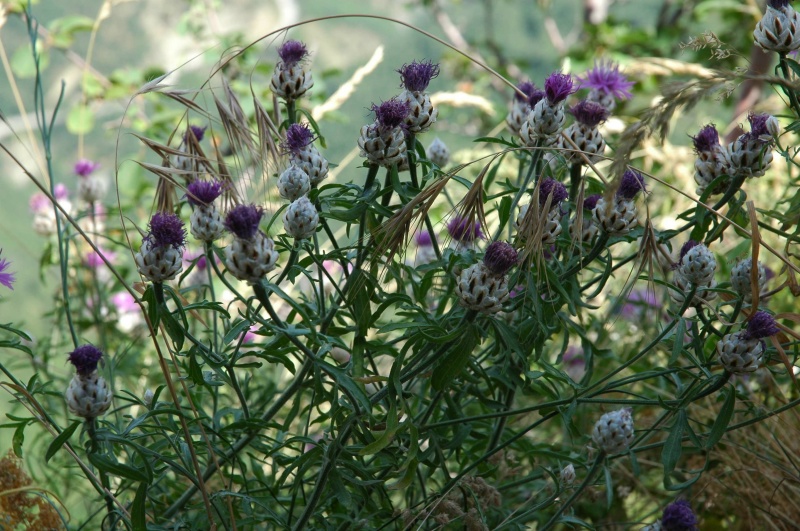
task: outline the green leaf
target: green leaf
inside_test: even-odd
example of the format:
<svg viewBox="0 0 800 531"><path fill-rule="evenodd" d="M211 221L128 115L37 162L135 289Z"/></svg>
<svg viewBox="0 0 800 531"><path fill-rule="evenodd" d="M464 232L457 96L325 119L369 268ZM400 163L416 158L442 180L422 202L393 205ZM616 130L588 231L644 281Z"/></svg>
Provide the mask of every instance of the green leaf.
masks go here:
<svg viewBox="0 0 800 531"><path fill-rule="evenodd" d="M724 434L733 415L735 407L735 392L730 388L726 388L723 392L728 393L718 416L711 429L705 446L709 450L717 444Z"/></svg>
<svg viewBox="0 0 800 531"><path fill-rule="evenodd" d="M671 356L668 363L668 366L672 366L676 364L683 350L683 346L686 330L685 320L681 317L678 322L674 337L674 342Z"/></svg>
<svg viewBox="0 0 800 531"><path fill-rule="evenodd" d="M147 498L148 483L142 482L138 486L133 503L130 510L132 527L134 531L147 531L145 506Z"/></svg>
<svg viewBox="0 0 800 531"><path fill-rule="evenodd" d="M358 455L371 455L377 453L391 443L395 436L398 429L398 420L396 407L393 405L388 413L387 426L380 437L360 450Z"/></svg>
<svg viewBox="0 0 800 531"><path fill-rule="evenodd" d="M179 322L174 317L170 311L162 311L161 314L162 321L166 331L174 343L176 350L180 351L184 343L185 335L183 328Z"/></svg>
<svg viewBox="0 0 800 531"><path fill-rule="evenodd" d="M149 479L147 473L125 464L119 462L104 454L94 453L89 453L89 461L100 470L109 474L134 481L146 483Z"/></svg>
<svg viewBox="0 0 800 531"><path fill-rule="evenodd" d="M82 423L79 421L75 421L61 432L52 442L49 446L45 455L45 462L48 462L52 457L69 439L77 428Z"/></svg>
<svg viewBox="0 0 800 531"><path fill-rule="evenodd" d="M17 457L22 458L23 456L23 448L22 448L24 441L24 431L28 423L22 423L17 426L12 439L12 446L14 453Z"/></svg>
<svg viewBox="0 0 800 531"><path fill-rule="evenodd" d="M432 385L435 390L442 390L448 386L467 364L471 353L480 341L480 334L474 324L470 323L465 330L461 339L449 352L441 363L434 369L431 381Z"/></svg>
<svg viewBox="0 0 800 531"><path fill-rule="evenodd" d="M682 453L682 441L684 428L686 421L686 415L685 410L680 410L668 436L662 451L661 459L664 470L665 484L673 471Z"/></svg>
<svg viewBox="0 0 800 531"><path fill-rule="evenodd" d="M412 459L411 461L405 469L402 475L397 480L386 485L387 490L403 490L411 484L415 476L418 462L416 459Z"/></svg>
<svg viewBox="0 0 800 531"><path fill-rule="evenodd" d="M31 44L17 48L13 54L10 62L13 73L20 78L32 78L36 76L37 72L37 67L34 60ZM41 47L41 41L37 41L37 51L39 54L39 66L38 71L40 72L46 69L49 63L49 52Z"/></svg>
<svg viewBox="0 0 800 531"><path fill-rule="evenodd" d="M85 134L90 132L94 127L95 118L94 113L86 104L79 104L71 108L67 116L66 123L67 130L73 134Z"/></svg>
<svg viewBox="0 0 800 531"><path fill-rule="evenodd" d="M81 32L88 32L92 30L94 25L94 19L84 16L74 15L76 16L67 16L54 20L49 27L53 47L65 49L73 45L76 33Z"/></svg>

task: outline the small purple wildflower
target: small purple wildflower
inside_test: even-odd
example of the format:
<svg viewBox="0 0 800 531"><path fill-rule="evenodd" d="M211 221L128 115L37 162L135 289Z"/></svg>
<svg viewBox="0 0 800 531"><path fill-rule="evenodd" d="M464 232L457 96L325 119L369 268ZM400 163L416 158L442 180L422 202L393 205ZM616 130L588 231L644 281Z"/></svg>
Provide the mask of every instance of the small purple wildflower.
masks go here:
<svg viewBox="0 0 800 531"><path fill-rule="evenodd" d="M609 111L604 107L598 103L586 100L581 100L580 102L570 109L570 111L578 122L592 128L596 127L607 119L609 115Z"/></svg>
<svg viewBox="0 0 800 531"><path fill-rule="evenodd" d="M430 61L424 61L420 62L414 61L412 63L403 65L397 72L401 74L402 85L405 89L411 92L424 92L427 88L431 80L439 75L439 65Z"/></svg>
<svg viewBox="0 0 800 531"><path fill-rule="evenodd" d="M222 183L216 180L209 181L195 180L187 186L187 192L186 197L190 204L196 206L205 205L209 205L222 194Z"/></svg>
<svg viewBox="0 0 800 531"><path fill-rule="evenodd" d="M154 247L172 247L176 249L183 247L185 243L186 231L182 222L178 216L172 213L162 212L157 212L151 219L149 227L150 229L149 234L144 238Z"/></svg>
<svg viewBox="0 0 800 531"><path fill-rule="evenodd" d="M496 275L501 276L505 275L509 270L517 264L518 260L518 253L511 244L501 241L493 241L487 248L483 260L484 264L490 271Z"/></svg>
<svg viewBox="0 0 800 531"><path fill-rule="evenodd" d="M97 370L97 366L103 355L102 351L93 345L89 344L78 347L68 355L68 361L74 365L78 374L82 376L88 376Z"/></svg>
<svg viewBox="0 0 800 531"><path fill-rule="evenodd" d="M786 7L790 5L790 0L768 0L767 3L768 6L778 10L781 10Z"/></svg>
<svg viewBox="0 0 800 531"><path fill-rule="evenodd" d="M432 245L432 237L429 231L423 230L416 234L415 239L417 245L427 247Z"/></svg>
<svg viewBox="0 0 800 531"><path fill-rule="evenodd" d="M308 54L307 48L302 42L295 40L288 40L278 48L278 54L282 62L287 66L293 66L305 58Z"/></svg>
<svg viewBox="0 0 800 531"><path fill-rule="evenodd" d="M184 132L183 141L187 143L189 136L190 131L194 136L198 143L202 141L207 127L203 127L194 125L190 125L186 133Z"/></svg>
<svg viewBox="0 0 800 531"><path fill-rule="evenodd" d="M714 124L708 124L702 128L696 136L692 138L695 149L697 153L705 153L713 151L719 146L719 134Z"/></svg>
<svg viewBox="0 0 800 531"><path fill-rule="evenodd" d="M238 205L229 211L224 224L227 229L240 239L250 239L258 233L259 228L259 224L264 213L263 209L254 205Z"/></svg>
<svg viewBox="0 0 800 531"><path fill-rule="evenodd" d="M535 85L535 84L529 81L524 81L517 85L518 90L514 92L514 99L520 103L529 102L532 95L536 92L540 92Z"/></svg>
<svg viewBox="0 0 800 531"><path fill-rule="evenodd" d="M569 74L564 74L560 72L553 72L545 81L545 93L549 102L554 105L565 100L567 97L575 91L572 78Z"/></svg>
<svg viewBox="0 0 800 531"><path fill-rule="evenodd" d="M80 159L75 163L74 170L75 174L81 177L87 177L99 167L99 163L96 163L88 159Z"/></svg>
<svg viewBox="0 0 800 531"><path fill-rule="evenodd" d="M684 500L678 500L665 507L661 520L661 524L664 531L695 531L698 520L691 507L688 501Z"/></svg>
<svg viewBox="0 0 800 531"><path fill-rule="evenodd" d="M462 243L469 243L478 238L484 237L479 222L470 223L468 219L456 215L447 225L447 229L452 238Z"/></svg>
<svg viewBox="0 0 800 531"><path fill-rule="evenodd" d="M376 120L381 130L390 130L399 127L404 127L404 122L410 111L410 106L408 102L403 101L393 98L383 102L379 105L373 105L371 109L375 114Z"/></svg>
<svg viewBox="0 0 800 531"><path fill-rule="evenodd" d="M594 63L594 67L588 70L583 77L578 77L579 83L578 88L582 88L594 89L610 95L617 99L629 99L633 96L629 89L634 85L634 82L629 81L626 76L619 71L619 65L611 61L605 61L601 60Z"/></svg>
<svg viewBox="0 0 800 531"><path fill-rule="evenodd" d="M540 183L539 198L539 204L542 208L547 201L548 197L552 195L550 206L552 210L569 196L565 186L561 183L551 178L546 178Z"/></svg>
<svg viewBox="0 0 800 531"><path fill-rule="evenodd" d="M679 256L679 263L681 263L686 254L693 248L701 244L691 239L685 242L681 248Z"/></svg>
<svg viewBox="0 0 800 531"><path fill-rule="evenodd" d="M11 263L1 257L2 253L2 249L0 249L0 284L12 290L13 290L13 284L15 280L15 273L6 271L10 267Z"/></svg>
<svg viewBox="0 0 800 531"><path fill-rule="evenodd" d="M525 287L523 284L519 284L510 289L509 292L509 297L513 299L519 295L524 292Z"/></svg>
<svg viewBox="0 0 800 531"><path fill-rule="evenodd" d="M748 321L746 330L740 335L745 339L762 339L777 334L780 330L774 318L768 313L764 311L757 311Z"/></svg>
<svg viewBox="0 0 800 531"><path fill-rule="evenodd" d="M645 191L645 186L644 179L641 173L635 170L628 169L622 176L620 186L616 193L617 197L627 200L633 200L640 191Z"/></svg>
<svg viewBox="0 0 800 531"><path fill-rule="evenodd" d="M290 125L286 132L285 140L280 146L287 152L297 154L314 141L314 135L308 125L296 123L291 125Z"/></svg>
<svg viewBox="0 0 800 531"><path fill-rule="evenodd" d="M114 263L116 259L116 254L115 252L99 248L99 252L92 250L85 255L84 260L85 265L93 269L99 268L105 265L103 258L110 263Z"/></svg>
<svg viewBox="0 0 800 531"><path fill-rule="evenodd" d="M598 201L602 198L602 194L594 194L589 196L584 199L583 208L587 210L594 210L596 206Z"/></svg>

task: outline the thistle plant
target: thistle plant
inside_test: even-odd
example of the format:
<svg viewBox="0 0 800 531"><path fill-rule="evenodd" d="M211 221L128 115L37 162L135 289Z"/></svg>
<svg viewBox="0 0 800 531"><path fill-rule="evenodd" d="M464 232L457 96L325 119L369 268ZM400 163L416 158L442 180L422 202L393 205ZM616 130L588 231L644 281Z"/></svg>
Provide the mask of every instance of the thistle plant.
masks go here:
<svg viewBox="0 0 800 531"><path fill-rule="evenodd" d="M727 14L753 29L752 45L779 55L776 74L742 73L741 35L728 47L715 34L695 39L682 57L703 65L637 57L630 50L652 49L672 55L671 39L648 39L629 32L611 47L602 26L583 33L590 47L564 51L563 70L541 77L541 58L519 58L491 39L458 55L426 32L384 57L380 48L365 66L357 47L343 55L326 34L332 24L374 24L388 42L397 23L416 33L412 23L367 15L310 18L225 53L203 84L177 88L157 77L131 89L117 136L137 139L144 148L54 134L62 102L50 100L34 13L7 15L28 27L36 76L8 78L14 95L30 82L38 130L16 132L5 150L35 188L29 216L42 239L7 238L0 260L0 299L12 324L0 324L0 348L15 352L0 361L4 390L12 395L3 438L33 465L41 495L69 528L157 529L501 529L634 526L670 530L733 526L758 529L796 522L795 419L796 396L798 261L795 250L800 199L793 147L798 124L794 13L790 2L770 1L763 19ZM73 101L67 127L122 87L119 76L86 58L80 72L86 97ZM784 95L739 110L709 97L746 79L772 85ZM757 508L746 516L746 482L782 501L780 517ZM107 194L93 181L98 165L116 170ZM432 17L458 42L444 3ZM770 470L739 484L728 480L740 470ZM42 246L36 261L17 247L17 239ZM658 32L686 31L683 17L667 20ZM294 36L313 35L313 74L308 47ZM592 55L601 48L630 68ZM49 35L48 46L67 45L66 35ZM37 298L26 294L42 282L47 292ZM29 304L43 307L34 320L25 313ZM514 84L498 72L535 80ZM747 116L749 130L731 132ZM674 123L685 129L659 138ZM509 107L496 98L514 92Z"/></svg>

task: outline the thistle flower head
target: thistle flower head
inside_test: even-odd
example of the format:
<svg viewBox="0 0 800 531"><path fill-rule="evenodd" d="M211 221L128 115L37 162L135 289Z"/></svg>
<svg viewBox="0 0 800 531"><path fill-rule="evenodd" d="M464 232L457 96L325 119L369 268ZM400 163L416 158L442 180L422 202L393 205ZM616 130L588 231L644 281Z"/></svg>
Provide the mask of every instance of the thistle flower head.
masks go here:
<svg viewBox="0 0 800 531"><path fill-rule="evenodd" d="M790 0L768 0L767 5L772 8L780 10L790 5Z"/></svg>
<svg viewBox="0 0 800 531"><path fill-rule="evenodd" d="M54 186L53 193L54 197L59 201L65 200L69 198L69 189L63 183L59 183Z"/></svg>
<svg viewBox="0 0 800 531"><path fill-rule="evenodd" d="M422 230L417 233L415 237L415 241L417 245L425 247L432 246L432 237L429 231L425 230Z"/></svg>
<svg viewBox="0 0 800 531"><path fill-rule="evenodd" d="M708 124L701 129L696 136L692 137L695 150L697 153L710 152L719 146L719 134L714 124Z"/></svg>
<svg viewBox="0 0 800 531"><path fill-rule="evenodd" d="M546 93L544 90L534 89L531 93L528 99L528 104L529 102L530 107L535 107L538 102L542 100L546 97Z"/></svg>
<svg viewBox="0 0 800 531"><path fill-rule="evenodd" d="M379 105L373 105L371 109L375 114L377 123L382 130L389 130L398 127L404 127L404 122L410 111L410 104L405 101L401 101L396 98L391 99L383 102Z"/></svg>
<svg viewBox="0 0 800 531"><path fill-rule="evenodd" d="M594 194L589 196L584 199L583 208L587 210L594 210L596 206L598 201L602 198L602 194Z"/></svg>
<svg viewBox="0 0 800 531"><path fill-rule="evenodd" d="M430 61L424 61L420 62L414 61L412 63L403 65L397 72L400 73L403 87L407 90L413 92L422 92L426 90L431 80L439 75L439 65Z"/></svg>
<svg viewBox="0 0 800 531"><path fill-rule="evenodd" d="M570 109L570 111L578 122L592 128L596 127L601 123L607 119L609 115L609 111L604 107L598 103L586 100L582 100Z"/></svg>
<svg viewBox="0 0 800 531"><path fill-rule="evenodd" d="M208 128L195 125L190 125L186 132L184 134L183 139L184 143L188 141L190 133L194 136L198 143L203 140L205 131Z"/></svg>
<svg viewBox="0 0 800 531"><path fill-rule="evenodd" d="M762 143L768 142L773 138L768 125L771 115L765 113L761 114L750 112L748 116L748 121L750 125L750 132L749 132L742 136L745 141L754 141Z"/></svg>
<svg viewBox="0 0 800 531"><path fill-rule="evenodd" d="M447 225L447 229L452 238L462 243L469 243L478 238L482 238L483 234L481 228L480 223L477 221L471 223L468 219L455 215Z"/></svg>
<svg viewBox="0 0 800 531"><path fill-rule="evenodd" d="M646 190L645 186L644 179L641 173L635 170L627 169L622 177L620 185L616 193L617 197L627 200L631 200L635 198L638 193Z"/></svg>
<svg viewBox="0 0 800 531"><path fill-rule="evenodd" d="M594 67L588 70L583 77L578 77L579 83L578 88L585 88L597 90L611 95L617 99L629 99L633 96L629 89L634 85L634 82L628 80L626 76L619 71L619 65L611 61L605 61L601 60L594 63Z"/></svg>
<svg viewBox="0 0 800 531"><path fill-rule="evenodd" d="M678 263L682 262L686 254L693 248L699 245L699 243L691 239L685 242L681 248Z"/></svg>
<svg viewBox="0 0 800 531"><path fill-rule="evenodd" d="M282 62L287 66L292 66L304 59L308 54L307 48L302 42L295 40L289 40L282 44L278 49L278 54Z"/></svg>
<svg viewBox="0 0 800 531"><path fill-rule="evenodd" d="M222 183L216 180L209 181L195 180L187 186L187 192L186 196L189 203L196 206L203 205L209 205L222 194Z"/></svg>
<svg viewBox="0 0 800 531"><path fill-rule="evenodd" d="M99 163L96 163L88 159L79 159L75 164L74 169L74 173L81 177L86 177L88 176L99 167Z"/></svg>
<svg viewBox="0 0 800 531"><path fill-rule="evenodd" d="M259 224L264 213L263 209L254 205L238 205L229 211L224 222L225 227L237 237L243 239L251 239L259 231Z"/></svg>
<svg viewBox="0 0 800 531"><path fill-rule="evenodd" d="M518 253L511 244L501 241L494 241L486 249L483 261L485 266L493 273L498 276L504 276L518 261Z"/></svg>
<svg viewBox="0 0 800 531"><path fill-rule="evenodd" d="M15 279L14 273L7 271L11 264L10 262L6 260L1 257L2 253L2 249L0 249L0 284L12 290L13 290L13 283Z"/></svg>
<svg viewBox="0 0 800 531"><path fill-rule="evenodd" d="M103 355L102 351L93 345L87 344L77 348L69 354L68 361L74 365L78 374L82 376L88 376L97 370L97 366Z"/></svg>
<svg viewBox="0 0 800 531"><path fill-rule="evenodd" d="M151 219L149 226L149 233L144 239L150 243L152 247L172 247L176 249L183 247L185 243L186 231L182 222L178 216L172 213L162 212L157 212Z"/></svg>
<svg viewBox="0 0 800 531"><path fill-rule="evenodd" d="M742 333L743 339L762 339L777 334L780 330L774 318L768 313L764 311L758 311L749 319L746 330Z"/></svg>
<svg viewBox="0 0 800 531"><path fill-rule="evenodd" d="M545 80L545 93L548 100L552 105L563 101L571 94L575 91L572 78L569 74L564 74L560 72L554 72Z"/></svg>
<svg viewBox="0 0 800 531"><path fill-rule="evenodd" d="M539 91L535 85L535 84L529 81L524 81L517 85L518 90L514 92L514 99L520 103L529 102L531 97L535 92Z"/></svg>
<svg viewBox="0 0 800 531"><path fill-rule="evenodd" d="M665 507L662 517L661 526L664 531L695 531L698 520L691 507L688 501L684 500L678 500Z"/></svg>
<svg viewBox="0 0 800 531"><path fill-rule="evenodd" d="M310 128L307 124L294 123L287 128L285 139L281 146L286 152L297 154L314 141L314 135Z"/></svg>
<svg viewBox="0 0 800 531"><path fill-rule="evenodd" d="M539 198L539 203L540 207L544 206L548 198L552 193L552 198L550 204L550 209L554 208L568 197L568 193L565 186L561 183L551 178L546 178L540 183Z"/></svg>

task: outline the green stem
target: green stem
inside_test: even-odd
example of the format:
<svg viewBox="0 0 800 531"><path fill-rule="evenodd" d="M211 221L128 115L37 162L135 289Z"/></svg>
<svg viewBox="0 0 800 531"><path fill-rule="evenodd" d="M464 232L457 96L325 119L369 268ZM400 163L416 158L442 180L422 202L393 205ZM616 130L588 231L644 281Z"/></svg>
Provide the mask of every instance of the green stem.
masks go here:
<svg viewBox="0 0 800 531"><path fill-rule="evenodd" d="M531 162L528 171L513 200L512 201L510 212L514 213L518 207L520 200L527 189L532 179L543 150L535 149L540 147L540 142L538 141L532 153L531 158ZM500 225L493 236L493 241L498 240L503 231L506 226ZM513 215L508 218L513 219Z"/></svg>
<svg viewBox="0 0 800 531"><path fill-rule="evenodd" d="M607 232L601 232L594 246L585 258L580 258L577 264L561 275L560 279L562 282L581 271L584 266L589 264L599 256L605 248L610 237Z"/></svg>
<svg viewBox="0 0 800 531"><path fill-rule="evenodd" d="M579 163L572 163L570 170L570 193L569 197L573 202L577 202L577 198L581 182L582 182L582 165Z"/></svg>
<svg viewBox="0 0 800 531"><path fill-rule="evenodd" d="M102 470L97 470L102 485L105 490L103 494L108 516L111 522L109 529L116 529L117 516L114 508L114 504L112 498L105 491L110 492L110 482L107 473ZM89 453L94 454L100 452L100 445L97 439L96 426L96 417L90 417L86 419L86 429L91 443Z"/></svg>
<svg viewBox="0 0 800 531"><path fill-rule="evenodd" d="M296 122L296 108L294 100L286 102L287 120L289 127Z"/></svg>
<svg viewBox="0 0 800 531"><path fill-rule="evenodd" d="M593 480L595 475L601 466L605 458L605 453L601 451L596 458L586 477L579 487L575 490L567 501L562 504L556 512L550 519L541 529L541 531L546 531L554 527L562 515L577 499L590 484Z"/></svg>
<svg viewBox="0 0 800 531"><path fill-rule="evenodd" d="M781 85L784 91L789 98L791 107L794 111L796 116L800 117L800 104L798 101L795 91L788 87ZM779 53L779 62L782 74L787 81L791 81L787 57L787 53Z"/></svg>

